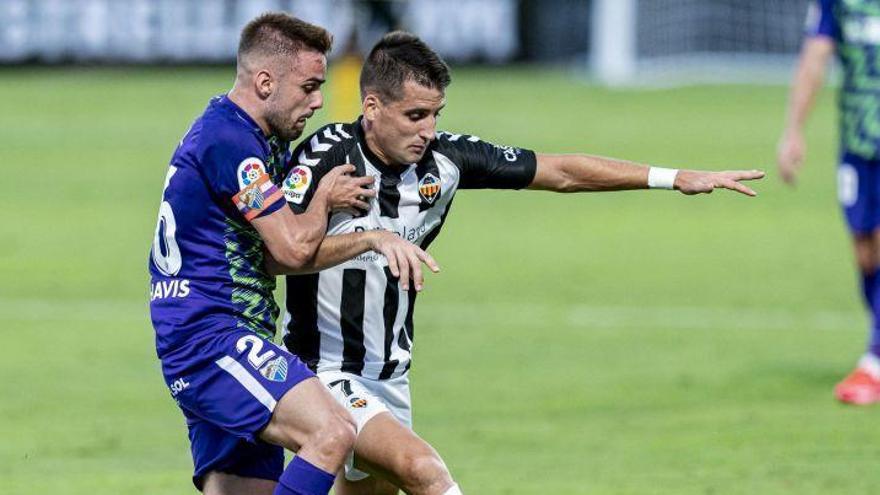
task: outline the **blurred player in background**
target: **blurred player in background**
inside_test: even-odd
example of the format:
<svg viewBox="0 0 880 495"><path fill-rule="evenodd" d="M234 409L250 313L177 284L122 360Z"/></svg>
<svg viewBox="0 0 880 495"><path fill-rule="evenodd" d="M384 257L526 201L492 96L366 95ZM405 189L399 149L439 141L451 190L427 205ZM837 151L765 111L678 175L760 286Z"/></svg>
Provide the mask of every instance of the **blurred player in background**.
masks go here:
<svg viewBox="0 0 880 495"><path fill-rule="evenodd" d="M289 153L289 142L300 137L308 118L323 105L321 90L332 38L325 30L284 14L269 13L251 21L241 33L234 88L226 95L215 97L179 143L167 173L149 268L151 275L151 315L156 334L157 352L170 393L186 416L194 464L194 484L209 494L327 494L356 436L353 420L300 360L272 343L278 310L273 297L275 279L264 267L266 257L295 271L322 268L320 250L330 210L369 206L362 201L375 195L370 178L349 176L354 167L337 167L322 177L308 211L298 216L289 211L279 188ZM391 259L398 252L420 261L426 254L391 233L367 238ZM285 470L282 446L299 453Z"/></svg>
<svg viewBox="0 0 880 495"><path fill-rule="evenodd" d="M676 189L686 194L710 193L716 188L727 188L750 196L755 193L738 181L762 178L762 171L708 172L656 168L590 155L552 155L488 143L475 136L437 132L436 125L450 79L448 68L439 56L413 34L396 32L385 35L369 54L361 73L362 116L352 123L330 124L318 130L295 150L290 177L300 177L282 187L290 206L300 214L308 214L317 191L311 185L340 164L354 163L358 175L375 176L378 195L372 199L370 212L337 212L331 217L328 234L389 231L426 249L439 233L458 189L530 189L569 192L655 188ZM351 260L316 274L288 277L284 341L290 350L313 368L338 401L354 415L358 431L353 460L339 477L335 490L338 495L406 493L432 495L461 493L437 452L413 432L408 375L414 336L413 316L416 293L421 287L421 276L399 276L397 262L371 252L367 243L351 243L343 237L328 236L324 243Z"/></svg>
<svg viewBox="0 0 880 495"><path fill-rule="evenodd" d="M781 177L786 183L793 184L802 165L805 152L803 129L817 93L822 85L826 68L832 53L836 52L841 63L844 78L839 97L840 127L840 153L838 173L838 196L852 235L856 261L860 272L864 299L872 318L871 330L866 352L858 362L857 367L835 387L834 394L840 401L853 404L868 404L880 401L880 278L877 273L880 262L880 0L816 0L810 7L806 37L791 92L786 125L778 148L778 163Z"/></svg>
<svg viewBox="0 0 880 495"><path fill-rule="evenodd" d="M341 48L341 52L331 66L327 90L330 98L329 119L338 122L351 120L360 113L359 76L363 61L362 53L366 53L383 34L401 28L401 12L402 2L397 3L386 0L360 0L353 5L358 22L352 24L347 44Z"/></svg>

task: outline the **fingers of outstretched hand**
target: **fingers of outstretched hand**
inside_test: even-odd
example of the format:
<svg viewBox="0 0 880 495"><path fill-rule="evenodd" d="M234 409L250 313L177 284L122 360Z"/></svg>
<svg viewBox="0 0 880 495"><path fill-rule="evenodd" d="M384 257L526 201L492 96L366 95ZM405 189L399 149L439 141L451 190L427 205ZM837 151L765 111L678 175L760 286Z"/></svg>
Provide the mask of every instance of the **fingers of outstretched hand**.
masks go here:
<svg viewBox="0 0 880 495"><path fill-rule="evenodd" d="M398 262L399 274L399 281L400 285L403 290L408 290L411 277L410 266L410 261L404 252L396 247L394 249Z"/></svg>
<svg viewBox="0 0 880 495"><path fill-rule="evenodd" d="M406 258L410 266L411 275L414 283L414 286L417 291L421 291L424 283L424 278L421 267L421 262L416 254L415 249L409 249L406 254Z"/></svg>
<svg viewBox="0 0 880 495"><path fill-rule="evenodd" d="M382 253L387 259L388 265L389 270L394 277L399 278L400 276L400 271L397 259L396 254L392 248L388 250L383 250Z"/></svg>
<svg viewBox="0 0 880 495"><path fill-rule="evenodd" d="M740 183L735 180L725 179L726 180L719 181L717 187L720 187L739 192L746 195L751 196L756 196L757 194L751 189Z"/></svg>
<svg viewBox="0 0 880 495"><path fill-rule="evenodd" d="M752 170L750 171L739 171L717 172L706 173L698 175L690 180L682 183L680 187L681 192L688 195L701 194L710 194L717 188L722 188L738 192L745 195L752 196L758 195L755 191L739 182L742 180L756 180L764 177L765 173L759 170Z"/></svg>
<svg viewBox="0 0 880 495"><path fill-rule="evenodd" d="M391 233L383 233L379 235L387 236L377 250L386 257L391 275L398 279L401 289L409 291L410 283L418 291L422 290L424 283L424 273L422 267L422 262L432 271L436 273L440 270L439 266L433 258L418 246L402 239Z"/></svg>
<svg viewBox="0 0 880 495"><path fill-rule="evenodd" d="M736 170L736 171L723 172L724 176L735 181L750 180L754 180L761 179L765 177L765 172L761 170Z"/></svg>
<svg viewBox="0 0 880 495"><path fill-rule="evenodd" d="M417 248L416 254L419 259L426 265L427 265L432 272L437 273L440 271L440 267L430 254L420 248Z"/></svg>

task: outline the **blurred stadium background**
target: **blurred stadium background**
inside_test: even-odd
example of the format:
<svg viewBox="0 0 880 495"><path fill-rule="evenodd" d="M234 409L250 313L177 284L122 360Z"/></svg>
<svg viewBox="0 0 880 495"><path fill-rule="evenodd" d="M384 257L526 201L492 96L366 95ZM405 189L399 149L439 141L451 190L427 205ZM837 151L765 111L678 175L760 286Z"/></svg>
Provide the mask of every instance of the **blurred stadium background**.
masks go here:
<svg viewBox="0 0 880 495"><path fill-rule="evenodd" d="M5 351L0 370L0 493L129 494L193 494L185 426L161 380L148 314L146 261L167 161L181 136L212 95L229 90L238 30L252 15L281 8L330 28L337 37L326 109L308 127L315 129L326 119L350 120L357 114L357 56L390 26L420 33L455 65L441 128L548 152L591 152L670 166L717 169L762 167L771 172L754 200L722 192L693 198L663 191L561 196L530 192L463 192L433 253L443 267L419 301L414 389L416 429L439 449L467 493L494 494L868 494L880 487L877 408L849 409L833 402L830 389L862 350L865 325L834 191L835 113L831 89L823 94L809 129L808 167L796 191L782 187L774 174L773 156L806 9L805 0L454 0L366 1L0 0L0 161L7 178L0 204L0 335Z"/></svg>

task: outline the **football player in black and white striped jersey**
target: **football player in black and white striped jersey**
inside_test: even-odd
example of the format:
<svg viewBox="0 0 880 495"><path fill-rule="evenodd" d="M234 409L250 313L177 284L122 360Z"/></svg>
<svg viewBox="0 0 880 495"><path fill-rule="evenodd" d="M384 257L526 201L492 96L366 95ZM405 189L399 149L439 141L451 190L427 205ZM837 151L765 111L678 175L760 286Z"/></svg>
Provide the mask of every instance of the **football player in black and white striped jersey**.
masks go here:
<svg viewBox="0 0 880 495"><path fill-rule="evenodd" d="M591 155L552 155L488 143L474 136L439 132L435 129L450 78L447 65L423 42L409 33L395 32L385 35L369 54L361 74L362 116L352 123L326 125L298 146L282 189L293 211L304 212L321 177L336 166L353 163L358 175L374 176L377 196L369 200L370 209L334 213L329 222L328 233L314 261L316 267L334 266L318 273L287 277L285 345L315 370L337 400L351 411L359 430L353 457L337 480L336 494L394 494L399 488L411 494L437 495L461 493L437 452L412 431L408 374L413 344L413 307L423 281L420 260L436 271L437 267L430 258L405 259L373 252L377 236L392 232L426 250L441 230L457 189L533 189L566 192L659 188L676 189L686 194L709 193L719 187L754 196L754 192L739 181L763 178L761 171L708 172L657 168ZM286 268L275 263L273 270L283 274Z"/></svg>

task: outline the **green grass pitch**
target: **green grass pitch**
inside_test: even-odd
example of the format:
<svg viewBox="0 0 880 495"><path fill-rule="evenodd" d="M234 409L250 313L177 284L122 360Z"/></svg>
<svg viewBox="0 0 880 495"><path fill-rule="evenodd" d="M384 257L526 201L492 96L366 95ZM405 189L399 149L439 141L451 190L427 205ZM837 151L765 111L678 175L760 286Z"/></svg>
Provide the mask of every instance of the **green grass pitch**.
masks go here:
<svg viewBox="0 0 880 495"><path fill-rule="evenodd" d="M555 153L583 151L678 167L769 169L755 200L725 192L695 198L663 191L570 195L530 192L462 191L433 250L444 271L430 278L416 313L416 359L412 375L416 430L437 447L467 494L869 494L880 484L880 408L848 408L833 402L830 388L851 367L864 346L866 319L860 307L848 242L834 194L834 112L831 91L824 93L809 129L809 154L805 175L795 192L780 185L772 169L787 91L782 87L723 86L647 91L609 91L585 85L563 72L527 69L456 70L440 128ZM184 422L162 383L149 325L146 262L168 158L180 137L211 95L227 90L233 78L230 69L3 70L0 74L0 160L5 180L0 202L0 342L0 494L193 494Z"/></svg>

